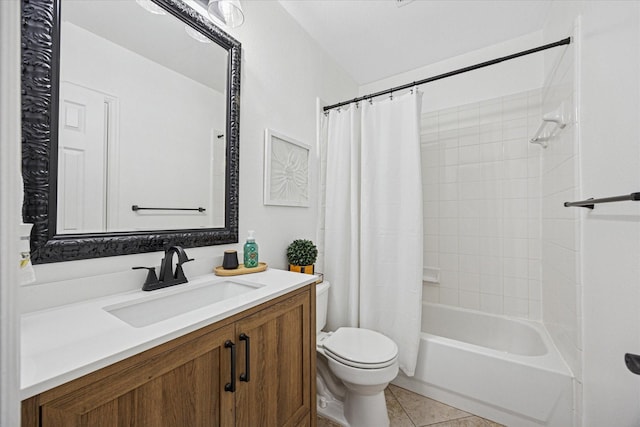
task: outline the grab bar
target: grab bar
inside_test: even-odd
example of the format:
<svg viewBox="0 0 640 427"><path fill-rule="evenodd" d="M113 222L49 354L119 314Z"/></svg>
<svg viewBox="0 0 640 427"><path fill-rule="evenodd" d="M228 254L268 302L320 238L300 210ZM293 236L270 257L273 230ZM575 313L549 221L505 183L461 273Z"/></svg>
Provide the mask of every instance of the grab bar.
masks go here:
<svg viewBox="0 0 640 427"><path fill-rule="evenodd" d="M590 209L594 209L594 204L615 202L624 201L640 201L640 192L636 192L628 195L617 196L604 198L596 199L591 198L586 200L573 202L565 202L564 205L566 207L585 207Z"/></svg>
<svg viewBox="0 0 640 427"><path fill-rule="evenodd" d="M207 210L206 209L202 207L194 208L167 208L145 207L140 207L137 205L132 205L131 209L133 210L131 211L146 210L168 210L189 211L193 211L204 212Z"/></svg>
<svg viewBox="0 0 640 427"><path fill-rule="evenodd" d="M567 124L564 115L564 102L554 111L543 115L543 121L532 138L530 139L530 143L538 144L545 148L548 146L547 141L558 135L559 131L565 128ZM555 123L555 126L549 134L543 135L543 132L548 123Z"/></svg>

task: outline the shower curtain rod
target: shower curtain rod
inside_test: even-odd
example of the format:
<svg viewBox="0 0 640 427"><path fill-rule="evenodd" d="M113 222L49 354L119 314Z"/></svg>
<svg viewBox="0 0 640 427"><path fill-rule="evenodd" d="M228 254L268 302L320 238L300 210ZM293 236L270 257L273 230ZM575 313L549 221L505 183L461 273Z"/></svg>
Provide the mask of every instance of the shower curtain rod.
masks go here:
<svg viewBox="0 0 640 427"><path fill-rule="evenodd" d="M571 44L571 37L567 38L551 43L527 50L474 65L466 67L413 82L363 96L324 107L323 110L326 111L356 102L373 98L379 96L389 94L398 91L411 88L416 86L475 70L509 60L559 46Z"/></svg>

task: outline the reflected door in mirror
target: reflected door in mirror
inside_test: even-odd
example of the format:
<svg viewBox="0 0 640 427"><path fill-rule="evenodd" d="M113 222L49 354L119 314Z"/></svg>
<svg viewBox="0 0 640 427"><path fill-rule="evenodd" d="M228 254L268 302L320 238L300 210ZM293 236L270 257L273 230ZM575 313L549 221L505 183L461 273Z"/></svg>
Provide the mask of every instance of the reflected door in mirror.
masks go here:
<svg viewBox="0 0 640 427"><path fill-rule="evenodd" d="M90 90L64 81L60 86L59 140L58 151L58 204L57 229L59 233L100 232L107 230L106 220L107 160L105 155L108 142L109 105L102 94Z"/></svg>

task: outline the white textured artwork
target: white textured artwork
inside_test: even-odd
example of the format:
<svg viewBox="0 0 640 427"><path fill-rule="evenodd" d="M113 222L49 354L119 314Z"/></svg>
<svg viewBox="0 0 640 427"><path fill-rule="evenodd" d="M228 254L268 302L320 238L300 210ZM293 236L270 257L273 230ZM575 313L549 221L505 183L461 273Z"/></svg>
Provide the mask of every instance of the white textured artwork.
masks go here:
<svg viewBox="0 0 640 427"><path fill-rule="evenodd" d="M309 147L306 145L267 129L266 133L265 154L265 198L264 203L270 205L298 206L309 207Z"/></svg>

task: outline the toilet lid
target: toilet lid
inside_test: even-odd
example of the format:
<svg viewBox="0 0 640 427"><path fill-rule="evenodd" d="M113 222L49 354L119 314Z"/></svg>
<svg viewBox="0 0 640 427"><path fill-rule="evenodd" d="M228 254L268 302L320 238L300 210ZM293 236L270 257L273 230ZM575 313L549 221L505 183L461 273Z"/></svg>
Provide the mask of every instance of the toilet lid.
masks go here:
<svg viewBox="0 0 640 427"><path fill-rule="evenodd" d="M350 366L368 368L377 368L386 366L390 364L396 359L398 352L398 348L394 341L382 334L368 329L342 327L338 329L324 341L323 346L327 355Z"/></svg>

